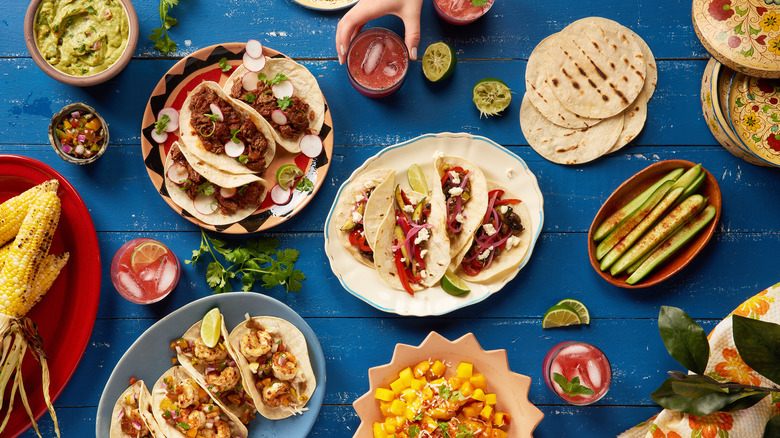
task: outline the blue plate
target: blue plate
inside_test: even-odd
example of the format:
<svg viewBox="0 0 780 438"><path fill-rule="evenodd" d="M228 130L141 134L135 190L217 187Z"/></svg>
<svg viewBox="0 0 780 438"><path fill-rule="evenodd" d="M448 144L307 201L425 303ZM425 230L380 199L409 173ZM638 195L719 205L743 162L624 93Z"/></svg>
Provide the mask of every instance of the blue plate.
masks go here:
<svg viewBox="0 0 780 438"><path fill-rule="evenodd" d="M117 399L128 386L129 380L134 377L145 381L147 387L153 385L164 372L171 367L172 352L168 344L202 318L209 309L219 307L229 331L243 321L247 312L252 316L275 316L289 321L301 331L306 339L312 366L317 382L317 387L306 406L308 410L299 415L280 420L268 420L260 416L248 424L250 438L282 437L287 438L306 437L315 422L324 398L326 377L324 356L320 343L309 325L294 310L277 300L254 292L233 292L205 297L195 301L173 312L150 327L133 343L116 365L103 391L98 407L96 425L96 437L109 437L112 412Z"/></svg>

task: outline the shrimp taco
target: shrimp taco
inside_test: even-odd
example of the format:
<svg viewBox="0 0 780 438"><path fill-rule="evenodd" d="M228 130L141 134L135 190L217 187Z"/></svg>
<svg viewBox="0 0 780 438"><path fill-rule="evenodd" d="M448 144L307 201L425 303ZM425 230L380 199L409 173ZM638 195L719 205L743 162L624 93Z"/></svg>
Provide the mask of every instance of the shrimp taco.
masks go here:
<svg viewBox="0 0 780 438"><path fill-rule="evenodd" d="M165 438L152 413L152 406L151 395L142 380L138 380L129 387L122 393L117 401L113 411L110 430L110 438Z"/></svg>
<svg viewBox="0 0 780 438"><path fill-rule="evenodd" d="M395 171L391 169L376 169L364 173L356 177L343 189L335 208L333 220L340 226L338 234L339 241L355 259L368 266L374 268L374 255L373 248L379 226L388 214L392 206L393 188Z"/></svg>
<svg viewBox="0 0 780 438"><path fill-rule="evenodd" d="M505 276L518 268L529 250L532 238L531 219L529 211L524 202L513 195L505 188L496 183L488 182L488 206L487 211L481 220L481 225L476 232L472 243L464 249L457 259L460 261L456 271L457 275L466 280L479 283L488 282Z"/></svg>
<svg viewBox="0 0 780 438"><path fill-rule="evenodd" d="M267 182L253 174L238 175L226 173L197 158L187 149L177 142L171 146L165 164L165 185L171 200L202 222L213 225L225 225L240 221L255 212L267 195Z"/></svg>
<svg viewBox="0 0 780 438"><path fill-rule="evenodd" d="M227 81L223 88L228 95L257 115L263 117L273 129L274 137L277 143L287 150L294 153L300 152L300 138L307 134L319 134L325 118L325 101L316 79L305 67L288 58L267 58L264 68L258 72L251 72L243 65L236 68Z"/></svg>
<svg viewBox="0 0 780 438"><path fill-rule="evenodd" d="M375 266L382 280L395 289L404 290L410 294L436 284L444 274L450 261L449 254L450 245L446 230L444 213L440 205L425 195L412 191L408 193L396 186L393 207L379 228L375 245Z"/></svg>
<svg viewBox="0 0 780 438"><path fill-rule="evenodd" d="M248 434L246 427L232 414L221 407L195 380L182 366L174 366L165 372L158 380L152 389L152 409L153 415L165 437L170 438L187 438L192 437L215 438L246 438Z"/></svg>
<svg viewBox="0 0 780 438"><path fill-rule="evenodd" d="M283 319L267 316L259 316L251 318L237 326L229 335L229 344L236 354L248 390L260 415L269 419L283 419L306 410L305 406L314 392L317 384L310 360L306 340L302 332L291 323Z"/></svg>
<svg viewBox="0 0 780 438"><path fill-rule="evenodd" d="M214 167L228 173L237 174L257 174L262 175L275 156L276 142L270 125L261 117L229 98L216 82L205 81L195 87L188 95L182 106L180 113L180 137L184 146L200 159Z"/></svg>

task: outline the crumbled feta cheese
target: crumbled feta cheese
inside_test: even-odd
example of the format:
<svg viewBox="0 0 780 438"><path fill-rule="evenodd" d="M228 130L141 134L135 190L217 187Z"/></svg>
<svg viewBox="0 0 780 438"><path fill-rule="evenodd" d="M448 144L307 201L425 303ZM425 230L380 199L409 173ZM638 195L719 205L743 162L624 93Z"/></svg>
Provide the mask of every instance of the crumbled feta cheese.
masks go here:
<svg viewBox="0 0 780 438"><path fill-rule="evenodd" d="M497 231L493 225L494 224L483 224L483 228L485 232L488 236L493 236Z"/></svg>
<svg viewBox="0 0 780 438"><path fill-rule="evenodd" d="M450 171L449 173L452 178L453 185L454 184L460 184L461 181L459 175L456 171Z"/></svg>
<svg viewBox="0 0 780 438"><path fill-rule="evenodd" d="M459 187L452 187L454 188L450 188L448 193L452 196L458 196L462 194L463 193L463 189Z"/></svg>
<svg viewBox="0 0 780 438"><path fill-rule="evenodd" d="M505 205L503 205L499 207L499 211L503 214L507 214L509 207Z"/></svg>
<svg viewBox="0 0 780 438"><path fill-rule="evenodd" d="M515 246L519 245L521 238L522 237L513 235L508 238L506 242L505 249L508 250Z"/></svg>
<svg viewBox="0 0 780 438"><path fill-rule="evenodd" d="M415 208L411 205L404 205L403 210L404 212L409 213L413 213Z"/></svg>
<svg viewBox="0 0 780 438"><path fill-rule="evenodd" d="M425 228L421 228L418 232L413 244L417 245L424 241L429 239L430 235L429 231Z"/></svg>
<svg viewBox="0 0 780 438"><path fill-rule="evenodd" d="M484 260L488 258L490 254L493 249L493 246L490 246L490 247L484 250L483 252L478 255L477 259L480 261Z"/></svg>
<svg viewBox="0 0 780 438"><path fill-rule="evenodd" d="M419 274L420 274L421 278L425 278L429 275L428 274L426 270L421 270Z"/></svg>
<svg viewBox="0 0 780 438"><path fill-rule="evenodd" d="M407 260L403 257L401 257L400 260L401 263L405 263L406 261Z"/></svg>
<svg viewBox="0 0 780 438"><path fill-rule="evenodd" d="M459 214L456 215L455 219L456 221L461 223L465 223L466 218L465 217L465 216L459 213Z"/></svg>
<svg viewBox="0 0 780 438"><path fill-rule="evenodd" d="M436 150L433 154L432 156L434 160L438 159L439 158L443 158L444 155L442 151Z"/></svg>
<svg viewBox="0 0 780 438"><path fill-rule="evenodd" d="M420 252L420 257L423 258L424 258L428 251L429 250L425 249Z"/></svg>
<svg viewBox="0 0 780 438"><path fill-rule="evenodd" d="M374 182L372 181L366 181L363 186L367 189L370 189L374 187Z"/></svg>
<svg viewBox="0 0 780 438"><path fill-rule="evenodd" d="M365 197L361 194L357 194L355 198L355 202L357 203L361 202L364 198Z"/></svg>
<svg viewBox="0 0 780 438"><path fill-rule="evenodd" d="M512 168L507 168L505 172L507 177L507 178L511 179L513 177L514 169Z"/></svg>
<svg viewBox="0 0 780 438"><path fill-rule="evenodd" d="M356 211L355 211L353 212L352 213L352 221L355 222L359 222L362 220L363 216L362 214Z"/></svg>

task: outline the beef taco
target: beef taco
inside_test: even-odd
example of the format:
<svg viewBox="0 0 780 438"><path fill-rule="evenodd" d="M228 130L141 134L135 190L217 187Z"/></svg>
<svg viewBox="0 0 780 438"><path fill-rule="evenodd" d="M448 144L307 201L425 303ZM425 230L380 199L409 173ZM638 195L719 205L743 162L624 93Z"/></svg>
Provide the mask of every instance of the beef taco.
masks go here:
<svg viewBox="0 0 780 438"><path fill-rule="evenodd" d="M198 158L224 172L235 174L262 174L275 156L276 144L271 126L261 117L229 98L216 82L205 81L194 88L183 103L180 113L180 137L185 146Z"/></svg>
<svg viewBox="0 0 780 438"><path fill-rule="evenodd" d="M374 267L374 257L373 248L379 226L388 214L392 204L395 171L391 169L375 169L357 176L343 189L334 211L333 219L339 227L338 236L340 242L355 259L370 267Z"/></svg>
<svg viewBox="0 0 780 438"><path fill-rule="evenodd" d="M308 134L319 134L325 118L325 101L316 79L305 67L288 58L267 58L264 68L258 72L251 72L242 65L236 68L227 81L223 88L230 97L246 106L249 110L265 119L273 129L274 136L277 143L287 150L294 153L300 152L300 141L302 136ZM275 110L280 112L273 117Z"/></svg>
<svg viewBox="0 0 780 438"><path fill-rule="evenodd" d="M111 421L110 438L165 438L152 414L152 405L151 396L143 381L138 380L125 390L120 396L115 405Z"/></svg>
<svg viewBox="0 0 780 438"><path fill-rule="evenodd" d="M459 277L472 282L482 283L500 279L518 268L529 250L532 238L531 218L526 204L497 183L488 182L488 207L471 244L464 249L457 259L459 263L455 272Z"/></svg>
<svg viewBox="0 0 780 438"><path fill-rule="evenodd" d="M267 182L253 174L240 175L225 173L196 157L178 142L171 146L165 164L165 184L169 195L175 203L202 222L213 225L224 225L237 222L251 215L261 205L267 194Z"/></svg>
<svg viewBox="0 0 780 438"><path fill-rule="evenodd" d="M267 316L259 316L251 318L237 326L229 335L230 348L234 350L250 394L260 415L269 419L283 419L306 410L305 406L315 391L317 383L310 361L306 340L302 332L291 323L283 319Z"/></svg>
<svg viewBox="0 0 780 438"><path fill-rule="evenodd" d="M446 230L444 213L440 205L425 195L412 191L408 193L396 186L393 207L379 228L375 245L375 266L382 280L395 289L404 290L411 294L436 284L444 274L450 261L449 252L450 245Z"/></svg>
<svg viewBox="0 0 780 438"><path fill-rule="evenodd" d="M182 366L174 366L165 372L158 380L152 389L152 409L153 415L163 433L166 438L187 438L191 437L218 438L228 437L233 438L246 438L248 434L246 427L232 414L221 407L205 389L201 387L189 373Z"/></svg>

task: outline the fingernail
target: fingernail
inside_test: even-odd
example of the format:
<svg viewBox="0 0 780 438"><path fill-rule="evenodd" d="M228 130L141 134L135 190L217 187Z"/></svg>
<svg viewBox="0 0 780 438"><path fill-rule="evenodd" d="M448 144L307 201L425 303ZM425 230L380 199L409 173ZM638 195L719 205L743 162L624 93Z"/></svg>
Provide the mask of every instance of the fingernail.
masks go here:
<svg viewBox="0 0 780 438"><path fill-rule="evenodd" d="M411 51L411 58L412 60L416 60L417 58L417 47L413 47Z"/></svg>
<svg viewBox="0 0 780 438"><path fill-rule="evenodd" d="M344 56L346 54L345 51L343 44L339 46L339 51L341 56Z"/></svg>

